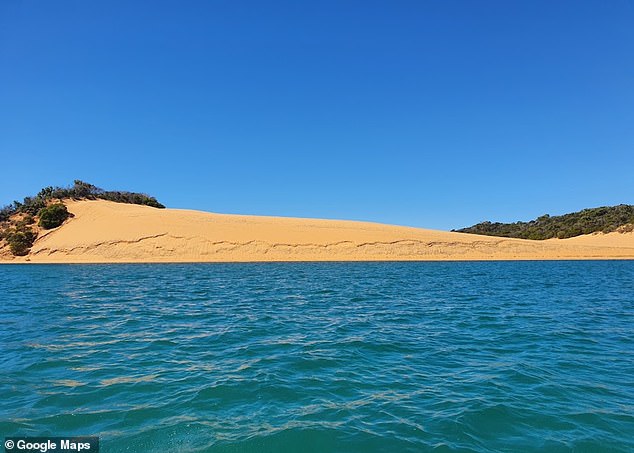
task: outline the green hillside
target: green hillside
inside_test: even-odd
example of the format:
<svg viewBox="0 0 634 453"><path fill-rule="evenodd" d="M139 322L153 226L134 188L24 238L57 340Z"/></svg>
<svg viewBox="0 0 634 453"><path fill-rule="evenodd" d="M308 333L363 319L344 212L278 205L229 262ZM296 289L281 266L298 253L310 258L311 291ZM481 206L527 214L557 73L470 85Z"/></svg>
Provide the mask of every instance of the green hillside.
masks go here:
<svg viewBox="0 0 634 453"><path fill-rule="evenodd" d="M503 223L486 221L469 227L451 231L484 235L539 240L557 238L561 239L598 232L606 233L621 230L632 230L634 226L634 206L622 204L617 206L585 209L581 211L557 216L544 215L534 220L527 222Z"/></svg>

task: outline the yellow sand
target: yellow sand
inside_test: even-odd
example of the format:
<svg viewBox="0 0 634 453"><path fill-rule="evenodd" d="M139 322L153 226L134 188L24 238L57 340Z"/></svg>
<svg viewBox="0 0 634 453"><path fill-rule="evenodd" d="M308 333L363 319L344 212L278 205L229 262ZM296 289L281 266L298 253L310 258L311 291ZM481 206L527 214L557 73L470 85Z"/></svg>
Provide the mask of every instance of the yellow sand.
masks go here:
<svg viewBox="0 0 634 453"><path fill-rule="evenodd" d="M58 228L41 234L27 257L11 258L5 249L0 255L0 262L69 263L159 262L236 262L259 261L367 261L402 260L490 260L634 258L634 233L615 233L584 236L565 240L531 241L483 236L361 222L215 214L189 210L163 209L101 201L66 202L74 217Z"/></svg>

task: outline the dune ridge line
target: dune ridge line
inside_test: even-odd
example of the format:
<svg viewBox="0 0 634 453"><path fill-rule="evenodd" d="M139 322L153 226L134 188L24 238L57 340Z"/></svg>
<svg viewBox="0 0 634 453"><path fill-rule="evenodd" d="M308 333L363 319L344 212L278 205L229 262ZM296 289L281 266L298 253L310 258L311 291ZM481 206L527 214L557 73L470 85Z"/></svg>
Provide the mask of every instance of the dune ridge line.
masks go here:
<svg viewBox="0 0 634 453"><path fill-rule="evenodd" d="M64 201L68 209L74 216L58 228L48 231L37 239L28 256L12 257L3 251L0 262L7 263L31 262L36 263L212 262L317 261L404 261L603 259L634 259L634 233L591 234L563 240L555 239L536 241L432 230L367 222L219 214L188 210L164 209L99 200Z"/></svg>

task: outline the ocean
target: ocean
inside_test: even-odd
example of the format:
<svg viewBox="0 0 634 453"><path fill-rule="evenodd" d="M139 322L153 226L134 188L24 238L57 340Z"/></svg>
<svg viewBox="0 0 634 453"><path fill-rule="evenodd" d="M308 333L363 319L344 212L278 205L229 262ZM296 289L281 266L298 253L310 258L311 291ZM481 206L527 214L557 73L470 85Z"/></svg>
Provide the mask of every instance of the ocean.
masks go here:
<svg viewBox="0 0 634 453"><path fill-rule="evenodd" d="M99 435L102 452L517 452L634 452L634 261L534 262L316 263L102 265L0 265L0 432L5 436L44 436Z"/></svg>

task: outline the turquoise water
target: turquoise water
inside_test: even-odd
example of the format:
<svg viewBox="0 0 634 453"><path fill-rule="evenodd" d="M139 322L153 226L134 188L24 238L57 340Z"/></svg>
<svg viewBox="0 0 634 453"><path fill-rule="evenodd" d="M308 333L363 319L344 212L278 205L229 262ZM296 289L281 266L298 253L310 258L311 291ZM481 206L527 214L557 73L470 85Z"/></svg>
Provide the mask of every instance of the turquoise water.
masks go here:
<svg viewBox="0 0 634 453"><path fill-rule="evenodd" d="M634 262L585 262L202 264L170 265L74 265L0 266L0 433L4 435L101 435L102 452L181 451L243 452L572 451L634 451Z"/></svg>

